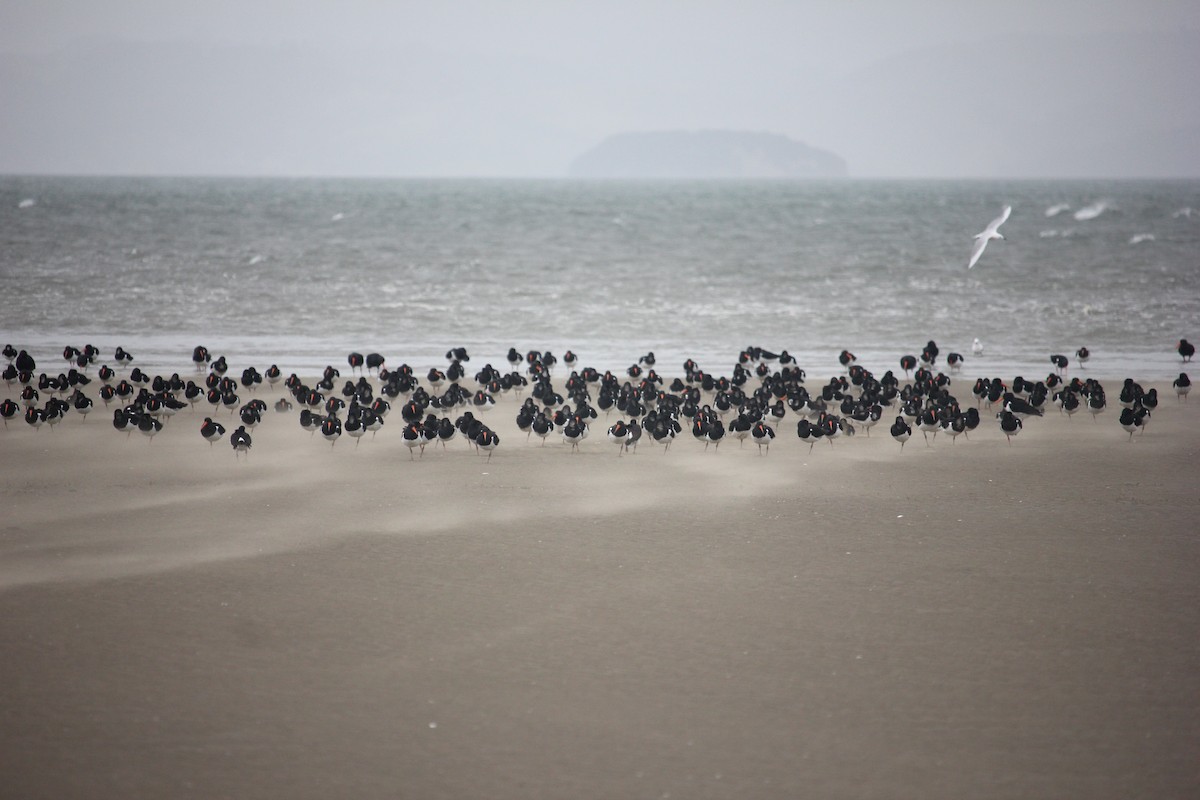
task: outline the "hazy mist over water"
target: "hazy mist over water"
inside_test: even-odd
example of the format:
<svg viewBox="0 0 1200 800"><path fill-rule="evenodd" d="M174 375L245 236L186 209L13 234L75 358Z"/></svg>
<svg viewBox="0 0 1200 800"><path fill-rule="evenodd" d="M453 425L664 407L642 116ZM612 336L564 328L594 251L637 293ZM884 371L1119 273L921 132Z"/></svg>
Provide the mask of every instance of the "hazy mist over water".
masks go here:
<svg viewBox="0 0 1200 800"><path fill-rule="evenodd" d="M71 0L0 0L0 173L38 174L467 177L562 177L572 160L612 135L627 132L725 130L776 133L841 156L853 177L940 178L1200 178L1200 102L1193 86L1200 69L1200 4L1173 0L1011 0L1002 5L937 0L818 2L535 2L424 4L349 0L335 4L301 4L285 0L217 0L195 6L128 0L89 4Z"/></svg>
<svg viewBox="0 0 1200 800"><path fill-rule="evenodd" d="M1200 181L835 181L821 182L8 178L0 178L0 290L8 300L0 337L39 355L39 368L58 370L63 346L94 343L107 358L121 344L144 369L186 370L192 347L202 343L238 368L276 363L287 371L315 372L326 364L344 367L348 351L382 352L392 365L442 366L449 347L468 346L474 366L490 361L500 367L508 348L574 350L585 365L622 370L648 350L656 351L664 372L676 371L689 355L713 372L726 371L746 345L790 350L816 378L835 373L840 349L849 348L872 370L896 369L900 355L919 352L927 340L966 354L970 374L1048 373L1050 354L1090 347L1094 374L1165 378L1179 372L1174 346L1200 318L1200 296L1194 285L1200 248ZM974 270L965 268L973 236L1008 203L1013 213ZM1092 219L1076 219L1074 213L1099 202L1103 210ZM987 346L980 360L969 354L974 336ZM1071 209L1049 217L1046 210L1064 202Z"/></svg>

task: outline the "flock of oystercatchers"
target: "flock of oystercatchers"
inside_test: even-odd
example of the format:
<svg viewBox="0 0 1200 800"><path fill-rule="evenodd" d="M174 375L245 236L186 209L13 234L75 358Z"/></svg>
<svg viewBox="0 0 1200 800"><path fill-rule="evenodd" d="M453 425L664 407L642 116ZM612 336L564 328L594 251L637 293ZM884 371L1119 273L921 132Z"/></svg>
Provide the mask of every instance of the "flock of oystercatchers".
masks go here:
<svg viewBox="0 0 1200 800"><path fill-rule="evenodd" d="M993 412L1010 445L1029 416L1042 416L1048 402L1070 417L1082 409L1095 417L1108 408L1106 391L1097 380L1065 379L1070 360L1060 353L1049 356L1053 371L1043 380L977 378L965 404L951 391L952 377L964 367L961 353L946 354L948 374L938 370L939 347L930 340L920 353L899 358L904 383L890 370L877 377L845 349L838 357L845 372L810 390L803 370L785 350L777 353L755 346L744 348L727 376L707 372L689 358L682 366L682 374L668 383L657 371L653 351L641 357L620 376L580 365L574 352L563 353L562 365L571 371L557 389L551 377L560 361L549 351L509 349L507 372L487 364L467 381L467 349L449 349L446 370L431 368L422 378L407 364L388 370L384 355L352 353L346 358L352 376L338 388L339 370L330 365L311 387L295 374L285 378L275 364L262 373L249 366L235 379L224 356L214 359L203 345L195 348L191 357L200 380L148 375L132 365L133 356L121 347L97 370L98 396L107 408L114 401L113 428L154 437L176 413L203 402L229 412L241 423L227 438L237 457L250 451L252 432L268 412L267 403L257 397L244 402L238 392L252 393L264 382L287 392L274 403L276 413L298 413L301 427L333 444L344 434L356 440L380 430L395 403L403 422L401 438L413 458L429 445L462 437L490 459L500 437L478 417L495 407L498 395L529 390L516 415L517 429L544 442L554 433L576 451L593 426L616 411L620 419L607 427L606 439L623 455L645 441L669 447L685 428L708 449L727 439L752 442L765 454L789 415L795 419L797 437L812 449L820 441L866 433L887 414L897 413L888 431L903 447L916 427L929 443L940 431L953 440L979 427L982 408ZM94 346L64 348L65 374L38 373L35 358L9 344L2 351L8 363L1 376L9 387L20 384L20 403L9 398L0 403L4 425L24 407L24 419L31 427L55 426L72 410L86 418L96 403L83 389L92 382L89 372L101 354ZM1118 395L1120 426L1131 434L1144 430L1158 402L1157 391L1126 378ZM199 432L210 445L226 438L226 427L212 417L205 417ZM1179 401L1186 401L1191 379L1184 372L1172 384ZM1191 362L1196 348L1184 338L1176 346L1183 363ZM1091 355L1082 347L1074 356L1083 365Z"/></svg>

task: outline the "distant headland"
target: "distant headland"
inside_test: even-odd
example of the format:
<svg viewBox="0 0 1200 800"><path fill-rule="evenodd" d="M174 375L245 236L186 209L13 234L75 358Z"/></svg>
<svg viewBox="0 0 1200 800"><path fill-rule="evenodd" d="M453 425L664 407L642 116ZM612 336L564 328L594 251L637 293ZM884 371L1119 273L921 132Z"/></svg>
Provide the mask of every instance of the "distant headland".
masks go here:
<svg viewBox="0 0 1200 800"><path fill-rule="evenodd" d="M706 130L694 131L631 132L613 135L574 160L569 167L570 177L595 178L842 178L848 175L846 161L836 154L809 146L783 135L759 132Z"/></svg>

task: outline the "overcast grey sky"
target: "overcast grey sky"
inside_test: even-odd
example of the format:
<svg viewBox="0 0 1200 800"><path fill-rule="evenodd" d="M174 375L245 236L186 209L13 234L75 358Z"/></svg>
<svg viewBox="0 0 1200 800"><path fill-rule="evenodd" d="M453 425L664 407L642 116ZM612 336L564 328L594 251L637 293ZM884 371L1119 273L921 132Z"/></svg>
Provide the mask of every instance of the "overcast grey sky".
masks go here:
<svg viewBox="0 0 1200 800"><path fill-rule="evenodd" d="M1116 34L1200 32L1200 3L1193 0L1011 0L1005 3L880 0L689 2L610 0L603 2L445 2L226 0L179 2L172 0L0 0L0 53L7 53L10 120L0 123L0 171L239 172L282 174L557 175L582 150L619 131L716 128L772 131L840 153L857 175L1003 175L1048 168L1006 157L989 160L935 141L938 127L959 138L978 135L963 122L933 125L942 114L968 115L989 107L988 87L970 82L1011 69L1027 56L1020 34L1071 38ZM1071 103L1089 96L1086 121L1117 140L1099 107L1138 102L1139 118L1177 120L1180 131L1197 123L1192 74L1166 78L1194 53L1182 52L1135 79L1156 83L1138 100L1139 85L1098 84L1079 74L1062 87ZM186 137L197 125L168 86L148 87L129 76L159 72L220 132L212 154ZM942 45L956 52L928 51L942 61L901 63L918 84L938 83L939 98L927 97L925 85L888 85L879 64ZM893 154L862 129L892 125L881 103L915 142L932 141L927 156L900 140ZM999 131L1016 116L1023 127L989 144L1032 135L1037 109L1019 107L989 128ZM1063 136L1087 129L1047 94L1033 98L1067 120ZM1118 55L1150 70L1158 44ZM999 87L1000 107L1030 93L1028 84ZM200 53L196 60L157 66L164 52ZM107 70L118 40L131 61ZM222 57L241 66L229 73L211 66ZM97 64L77 57L98 49L106 60ZM311 66L311 76L285 65L301 62ZM249 129L244 143L229 128ZM888 100L911 91L914 102ZM176 139L175 154L162 142ZM1128 139L1146 135L1131 127Z"/></svg>

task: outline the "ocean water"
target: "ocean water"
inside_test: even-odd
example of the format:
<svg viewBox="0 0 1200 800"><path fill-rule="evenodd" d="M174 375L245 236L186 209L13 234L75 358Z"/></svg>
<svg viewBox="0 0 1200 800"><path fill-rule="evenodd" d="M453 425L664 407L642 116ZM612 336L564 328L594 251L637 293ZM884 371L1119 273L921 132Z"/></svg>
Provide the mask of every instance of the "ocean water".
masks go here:
<svg viewBox="0 0 1200 800"><path fill-rule="evenodd" d="M901 354L918 354L927 341L966 355L966 375L1041 376L1050 371L1049 355L1090 348L1089 374L1150 380L1174 377L1181 369L1174 349L1180 337L1200 339L1200 184L1196 181L677 181L377 180L9 177L0 177L0 339L31 351L47 369L60 369L62 347L95 344L105 360L121 345L145 371L184 371L196 344L226 356L232 368L278 366L309 375L332 363L345 371L349 351L383 353L390 365L443 366L448 348L467 346L473 368L491 362L502 367L508 348L577 352L582 364L621 371L651 350L662 373L677 374L688 356L713 373L726 373L747 345L789 351L814 378L835 374L844 348L875 372L897 368ZM1014 212L973 270L966 269L973 236L1010 203ZM970 350L976 336L986 347L978 358Z"/></svg>

